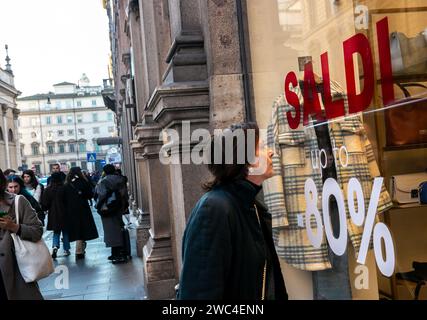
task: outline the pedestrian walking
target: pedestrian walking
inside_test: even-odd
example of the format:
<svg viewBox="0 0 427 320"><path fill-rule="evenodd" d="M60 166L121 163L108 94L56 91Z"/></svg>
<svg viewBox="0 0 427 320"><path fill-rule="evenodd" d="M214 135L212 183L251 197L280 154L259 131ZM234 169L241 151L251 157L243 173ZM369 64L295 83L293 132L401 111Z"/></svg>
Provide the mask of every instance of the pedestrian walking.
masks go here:
<svg viewBox="0 0 427 320"><path fill-rule="evenodd" d="M101 216L104 232L104 241L107 247L111 247L111 255L108 259L112 260L113 263L119 263L127 261L128 256L125 252L124 247L126 245L123 233L124 229L123 215L128 209L128 196L127 192L126 181L124 177L116 174L116 170L114 166L110 164L104 166L103 171L104 177L100 180L95 189L95 198L97 202L96 207Z"/></svg>
<svg viewBox="0 0 427 320"><path fill-rule="evenodd" d="M0 300L42 300L43 298L40 292L37 282L26 283L23 278L19 270L16 260L13 241L10 233L15 233L24 240L36 242L42 238L43 228L37 216L35 211L30 204L24 197L20 197L18 206L19 210L18 214L20 223L16 225L15 206L15 199L16 195L6 191L8 181L0 168L0 269Z"/></svg>
<svg viewBox="0 0 427 320"><path fill-rule="evenodd" d="M7 178L7 191L14 194L23 196L28 200L32 207L36 212L38 218L41 222L43 227L44 225L45 214L38 201L26 190L24 182L21 177L17 176L13 176L9 175Z"/></svg>
<svg viewBox="0 0 427 320"><path fill-rule="evenodd" d="M61 170L60 164L55 164L53 165L52 166L52 170L51 174L55 173L56 172L61 174L61 177L64 182L65 182L66 178L66 174L63 172ZM50 181L51 177L48 177L47 181L47 185L51 184L50 183Z"/></svg>
<svg viewBox="0 0 427 320"><path fill-rule="evenodd" d="M66 210L65 221L70 242L76 241L76 259L80 259L85 258L86 241L92 240L98 238L98 233L91 210L89 206L88 200L93 197L93 194L91 186L82 173L81 169L78 167L72 167L69 172L66 178L64 193L64 205Z"/></svg>
<svg viewBox="0 0 427 320"><path fill-rule="evenodd" d="M29 194L33 196L36 200L39 204L44 190L44 186L40 183L38 181L33 171L31 170L25 170L22 175L22 178L24 182L24 185Z"/></svg>
<svg viewBox="0 0 427 320"><path fill-rule="evenodd" d="M70 256L70 245L65 218L66 211L64 206L65 190L64 182L60 173L57 172L52 174L50 184L43 193L41 204L43 209L48 212L47 230L53 231L52 250L52 258L56 259L58 250L60 249L60 237L62 232L64 255L66 256Z"/></svg>
<svg viewBox="0 0 427 320"><path fill-rule="evenodd" d="M208 168L214 179L205 184L206 194L202 196L193 209L184 233L182 245L182 267L178 295L178 299L205 299L280 300L288 298L272 236L271 216L266 207L255 198L261 189L262 182L273 175L272 162L272 151L265 148L263 142L259 137L259 129L253 122L230 127L231 133L239 135L227 138L226 134L211 140L211 161ZM215 150L222 154L222 162L218 163ZM245 142L244 154L239 154L241 142ZM255 154L259 162L256 162L247 155ZM255 143L248 143L249 137L255 137ZM232 148L227 148L229 143L228 139L232 139ZM255 150L248 150L250 145L255 145ZM254 135L247 133L251 130ZM264 166L264 170L259 170Z"/></svg>

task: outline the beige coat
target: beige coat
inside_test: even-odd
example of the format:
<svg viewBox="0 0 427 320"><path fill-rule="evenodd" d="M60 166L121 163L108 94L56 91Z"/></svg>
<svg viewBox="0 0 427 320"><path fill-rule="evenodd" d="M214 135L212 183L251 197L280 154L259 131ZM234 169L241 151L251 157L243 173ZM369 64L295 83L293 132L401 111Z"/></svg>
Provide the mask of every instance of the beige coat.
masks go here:
<svg viewBox="0 0 427 320"><path fill-rule="evenodd" d="M26 284L19 271L15 256L13 241L10 235L10 232L0 229L0 268L6 292L9 300L39 300L43 299L38 286L36 282ZM41 239L43 232L43 228L41 223L37 217L36 213L29 203L24 197L20 197L19 204L19 216L21 228L21 239L35 242ZM6 199L5 199L9 206L9 214L15 222L15 212L14 203L15 195L6 193Z"/></svg>

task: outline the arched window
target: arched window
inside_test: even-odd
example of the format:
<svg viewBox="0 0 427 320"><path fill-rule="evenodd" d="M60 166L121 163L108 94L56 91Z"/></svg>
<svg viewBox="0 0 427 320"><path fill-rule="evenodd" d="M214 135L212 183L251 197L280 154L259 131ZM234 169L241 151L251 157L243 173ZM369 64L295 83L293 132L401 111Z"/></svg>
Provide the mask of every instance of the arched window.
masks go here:
<svg viewBox="0 0 427 320"><path fill-rule="evenodd" d="M31 146L32 151L32 155L39 155L39 144L37 143L32 143Z"/></svg>
<svg viewBox="0 0 427 320"><path fill-rule="evenodd" d="M0 141L4 141L4 138L2 129L0 126Z"/></svg>
<svg viewBox="0 0 427 320"><path fill-rule="evenodd" d="M8 140L9 142L13 142L14 140L14 135L12 129L9 129L8 134Z"/></svg>

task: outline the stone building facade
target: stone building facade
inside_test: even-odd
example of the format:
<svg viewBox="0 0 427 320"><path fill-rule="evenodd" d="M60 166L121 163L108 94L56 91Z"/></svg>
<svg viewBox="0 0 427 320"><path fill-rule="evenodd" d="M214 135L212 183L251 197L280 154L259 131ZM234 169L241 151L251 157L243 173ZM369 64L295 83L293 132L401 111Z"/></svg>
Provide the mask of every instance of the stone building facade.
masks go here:
<svg viewBox="0 0 427 320"><path fill-rule="evenodd" d="M87 171L101 171L103 161L107 161L106 156L110 146L98 146L98 139L117 136L116 126L114 113L105 106L101 91L109 90L110 84L106 80L103 86L90 86L88 81L79 80L79 86L73 83L63 82L54 85L54 92L21 97L17 101L21 112L19 118L21 143L23 162L29 169L33 169L37 174L48 175L51 171L53 165L59 163L66 173L70 167L78 166ZM96 159L88 159L87 153L96 153Z"/></svg>
<svg viewBox="0 0 427 320"><path fill-rule="evenodd" d="M5 170L11 168L18 171L18 169L21 165L21 159L18 128L18 121L19 109L17 108L16 99L20 92L14 87L14 76L11 69L7 68L4 70L0 68L0 104L1 108L0 113L0 169Z"/></svg>
<svg viewBox="0 0 427 320"><path fill-rule="evenodd" d="M123 140L124 170L130 178L130 191L133 198L134 210L138 213L140 222L139 250L144 259L146 292L150 300L174 297L174 287L178 283L181 264L181 241L188 216L192 208L203 192L201 185L209 176L204 165L182 164L163 165L159 160L159 152L164 142L161 134L164 129L174 129L180 132L180 141L167 141L179 145L179 157L184 157L198 141L187 140L195 130L202 128L209 129L224 128L231 123L251 119L245 95L243 67L241 57L244 53L239 39L239 21L237 14L239 3L233 0L139 0L104 0L104 6L110 19L110 34L112 50L115 92L110 98L115 100L115 107ZM189 123L189 129L184 126Z"/></svg>

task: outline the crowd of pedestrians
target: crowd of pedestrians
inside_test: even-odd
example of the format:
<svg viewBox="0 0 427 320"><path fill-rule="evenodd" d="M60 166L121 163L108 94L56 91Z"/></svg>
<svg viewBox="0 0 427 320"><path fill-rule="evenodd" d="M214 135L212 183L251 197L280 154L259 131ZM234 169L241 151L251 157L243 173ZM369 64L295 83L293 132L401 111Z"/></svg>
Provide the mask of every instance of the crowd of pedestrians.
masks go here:
<svg viewBox="0 0 427 320"><path fill-rule="evenodd" d="M128 213L129 202L128 202L127 179L113 164L104 166L102 174L83 172L80 167L71 167L67 173L62 172L59 164L52 166L52 170L45 187L32 170L25 170L20 177L14 169L0 170L0 249L8 255L0 261L0 300L15 299L42 299L37 283L26 283L20 274L15 259L11 234L15 233L23 239L33 242L39 242L45 230L53 233L51 249L51 256L53 260L59 256L62 242L62 256L67 257L71 255L71 244L75 241L75 259L85 259L86 253L87 241L97 239L99 235L91 206L100 214L104 231L104 241L107 247L111 247L111 256L107 258L114 263L126 263L130 257L129 238L123 219L123 215ZM19 224L16 220L15 214L15 199L19 195Z"/></svg>

